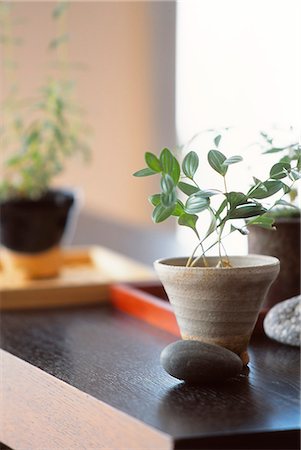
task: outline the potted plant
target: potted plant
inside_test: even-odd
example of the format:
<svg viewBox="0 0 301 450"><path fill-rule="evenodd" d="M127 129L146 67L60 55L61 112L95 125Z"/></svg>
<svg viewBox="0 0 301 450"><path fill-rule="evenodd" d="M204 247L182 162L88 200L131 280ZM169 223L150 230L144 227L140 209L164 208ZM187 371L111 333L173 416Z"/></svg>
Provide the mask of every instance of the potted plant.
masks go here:
<svg viewBox="0 0 301 450"><path fill-rule="evenodd" d="M276 237L270 230L261 228L255 226L251 228L248 237L248 247L250 253L255 253L275 256L280 260L281 266L279 276L271 288L267 296L264 306L268 309L278 302L300 294L300 208L298 205L298 193L297 188L292 187L288 191L282 202L269 211L269 215L274 218L277 231ZM275 138L271 137L265 132L261 132L261 140L260 144L263 149L264 154L271 154L282 155L276 166L284 170L278 174L278 180L287 176L290 184L294 183L299 180L301 167L301 148L300 143L296 142L289 143L285 145L279 145L275 144ZM285 171L293 165L297 166L289 174Z"/></svg>
<svg viewBox="0 0 301 450"><path fill-rule="evenodd" d="M7 273L19 274L28 278L52 277L58 274L62 260L59 245L71 210L75 200L73 192L51 187L54 177L63 171L67 160L79 153L86 155L88 148L73 97L73 84L66 75L65 67L59 57L54 56L54 61L62 70L47 79L34 98L29 101L20 98L15 84L11 87L3 106L4 125L1 129L2 161L0 187L0 213L1 261ZM57 55L61 45L66 45L66 39L59 35L50 42L49 49ZM56 22L62 20L67 5L59 3L53 10L53 17ZM9 33L2 41L10 47L10 54L15 41ZM2 5L2 16L9 21L9 5ZM9 72L10 79L16 79ZM10 30L10 26L4 29Z"/></svg>
<svg viewBox="0 0 301 450"><path fill-rule="evenodd" d="M168 148L163 149L159 157L149 152L144 155L147 166L133 175L140 178L157 174L161 177L161 192L151 196L149 200L154 207L152 218L155 223L161 222L172 216L176 217L179 225L191 228L196 236L197 244L191 256L179 258L166 258L154 262L155 268L173 306L183 339L194 339L223 346L240 355L244 365L248 363L247 346L258 316L261 305L271 285L279 272L279 259L269 256L252 255L227 257L223 242L225 237L235 231L247 235L249 227L255 225L268 229L274 229L274 219L267 214L277 204L281 204L284 196L290 188L277 176L280 166L272 167L268 178L264 182L255 178L250 188L246 193L229 190L227 184L227 173L230 166L243 160L239 155L232 156L228 158L218 150L221 139L221 134L214 138L215 149L208 151L208 160L210 167L222 177L224 190L202 188L196 180L199 163L198 155L192 151L187 153L181 165L176 157ZM198 228L200 216L206 213L211 217L209 228L201 232ZM207 251L216 246L218 250L218 257L206 256ZM286 162L285 169L288 177L295 168ZM278 193L278 200L268 205L267 200Z"/></svg>

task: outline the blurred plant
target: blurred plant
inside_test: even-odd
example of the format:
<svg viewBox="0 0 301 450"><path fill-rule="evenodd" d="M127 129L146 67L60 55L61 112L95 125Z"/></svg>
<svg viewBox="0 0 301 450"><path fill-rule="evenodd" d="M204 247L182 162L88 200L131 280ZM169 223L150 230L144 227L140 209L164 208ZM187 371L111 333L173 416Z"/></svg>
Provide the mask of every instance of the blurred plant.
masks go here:
<svg viewBox="0 0 301 450"><path fill-rule="evenodd" d="M199 159L197 153L191 151L185 156L181 165L175 155L167 148L163 149L159 157L149 152L145 153L145 159L147 167L133 174L137 177L143 177L157 174L161 175L161 192L153 195L149 199L154 208L152 218L155 223L163 222L171 216L177 217L179 225L191 228L199 241L187 262L187 266L194 266L201 257L206 266L206 251L218 245L219 261L219 267L230 267L230 261L226 254L226 260L222 256L222 250L226 253L222 242L225 237L232 233L237 231L244 235L248 234L247 226L255 225L273 230L274 219L268 213L277 205L284 205L288 203L282 198L290 192L296 180L301 175L298 166L286 161L273 165L266 180L262 181L254 177L252 185L246 193L228 190L226 176L230 165L241 162L243 157L236 155L228 158L222 153L218 149L222 136L218 134L214 139L215 149L209 151L207 157L210 166L222 177L224 187L223 191L215 189L202 189L196 181L195 176L199 167ZM201 234L197 227L200 212L208 211L211 218L210 227ZM278 198L270 205L264 204L268 199L278 193ZM213 243L205 247L209 237L216 233L216 238ZM291 181L290 186L283 182L283 177ZM237 219L243 219L242 224L237 224ZM186 196L186 201L182 202L180 197ZM201 255L195 256L200 247ZM216 199L216 206L212 204L212 199Z"/></svg>
<svg viewBox="0 0 301 450"><path fill-rule="evenodd" d="M74 101L74 83L68 77L67 49L68 35L62 31L64 26L64 20L67 4L61 2L57 3L52 11L52 18L58 30L57 35L50 42L48 48L58 72L55 76L49 76L32 100L20 98L16 74L18 68L14 56L14 47L20 44L20 39L13 36L12 29L11 9L12 5L7 2L2 2L0 10L4 33L1 37L1 42L4 49L4 64L10 84L10 88L3 105L3 123L0 128L1 152L3 156L1 160L3 173L0 182L0 200L5 200L17 197L39 198L48 190L54 177L63 171L65 167L66 160L79 153L85 157L89 156L89 147L86 137L87 128L82 125L81 118L81 111Z"/></svg>
<svg viewBox="0 0 301 450"><path fill-rule="evenodd" d="M287 176L292 182L298 181L301 177L300 173L301 171L301 146L300 142L294 142L283 146L275 145L275 138L265 132L261 131L260 134L261 140L260 144L263 150L263 154L281 154L281 157L278 162L274 165L274 169L278 171L278 180ZM290 201L280 206L278 205L269 213L275 217L300 216L300 207L297 206L298 189L296 187L290 189L287 194ZM291 168L293 164L295 164L295 168Z"/></svg>

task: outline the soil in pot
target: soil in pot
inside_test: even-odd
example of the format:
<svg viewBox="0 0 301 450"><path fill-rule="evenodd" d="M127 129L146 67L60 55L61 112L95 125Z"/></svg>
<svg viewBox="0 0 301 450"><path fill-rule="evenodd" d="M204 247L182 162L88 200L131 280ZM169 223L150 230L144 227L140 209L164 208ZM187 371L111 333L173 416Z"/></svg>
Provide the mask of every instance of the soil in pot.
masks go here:
<svg viewBox="0 0 301 450"><path fill-rule="evenodd" d="M71 208L74 203L74 195L70 192L59 190L50 190L42 197L36 200L26 199L13 199L0 203L0 233L2 247L1 254L1 259L4 269L10 273L14 271L20 275L29 278L52 277L58 274L61 264L61 256L59 245L67 225Z"/></svg>
<svg viewBox="0 0 301 450"><path fill-rule="evenodd" d="M272 286L263 305L264 308L270 308L279 302L297 295L300 293L300 218L281 218L275 220L276 230L270 230L254 226L249 228L248 243L249 253L255 253L265 255L269 255L277 257L280 261L280 272L278 278Z"/></svg>
<svg viewBox="0 0 301 450"><path fill-rule="evenodd" d="M276 258L258 255L250 255L246 256L236 256L229 258L233 267L223 268L217 267L218 257L207 257L209 267L198 266L194 267L185 267L188 258L172 258L155 261L155 268L172 304L181 333L183 339L196 340L212 344L222 345L240 356L244 364L248 363L247 346L256 322L262 304L270 286L278 274L279 270L279 262Z"/></svg>

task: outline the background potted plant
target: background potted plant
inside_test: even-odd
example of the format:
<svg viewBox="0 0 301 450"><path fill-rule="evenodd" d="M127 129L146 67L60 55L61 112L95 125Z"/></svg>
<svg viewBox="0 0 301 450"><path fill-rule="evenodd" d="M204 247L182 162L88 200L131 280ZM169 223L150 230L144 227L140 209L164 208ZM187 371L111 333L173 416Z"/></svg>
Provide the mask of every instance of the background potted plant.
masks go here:
<svg viewBox="0 0 301 450"><path fill-rule="evenodd" d="M255 225L268 229L274 229L274 218L267 213L277 204L281 204L284 196L291 188L278 175L279 166L272 166L268 179L261 181L255 178L247 192L232 191L228 189L226 176L230 165L242 162L242 157L236 155L228 158L218 150L222 135L217 135L214 140L215 149L208 152L208 164L223 178L224 190L208 189L200 186L195 178L199 165L198 155L192 151L185 156L181 165L175 155L168 149L163 149L159 157L149 152L144 155L147 167L135 173L137 177L149 176L159 174L161 178L161 192L151 196L149 200L154 207L152 218L155 223L161 222L172 216L176 217L179 225L191 228L197 239L197 244L191 256L183 258L169 258L156 261L155 267L174 309L183 339L194 339L223 346L239 354L245 365L248 361L247 345L256 322L260 308L270 286L279 272L279 260L269 256L252 255L227 257L223 242L224 238L235 231L247 235L249 227ZM208 230L201 233L197 226L202 213L207 213L211 218ZM218 257L206 256L207 251L216 245L218 250ZM295 168L286 163L287 178ZM268 199L278 193L278 199L267 205Z"/></svg>
<svg viewBox="0 0 301 450"><path fill-rule="evenodd" d="M277 203L268 213L275 221L277 232L276 236L270 230L253 226L250 230L248 238L248 244L249 252L276 256L280 261L281 265L280 274L268 293L264 306L268 308L272 307L275 303L300 294L300 208L298 205L298 192L296 187L296 183L300 179L301 163L301 147L299 142L294 142L284 145L276 145L276 140L265 132L261 132L261 145L264 154L279 154L281 157L274 167L279 169L277 179L281 180L286 177L288 181L287 193L282 201Z"/></svg>
<svg viewBox="0 0 301 450"><path fill-rule="evenodd" d="M67 160L79 153L87 157L89 149L85 137L78 108L74 102L74 91L73 82L68 78L66 69L67 63L61 56L60 47L66 45L67 36L60 32L48 45L56 71L55 75L49 76L33 99L27 100L20 97L15 80L16 67L7 59L4 63L8 69L8 78L13 81L3 107L3 126L1 130L2 173L0 183L0 211L1 261L5 270L14 274L18 271L24 276L31 278L57 276L62 261L59 245L68 220L68 215L75 201L74 192L51 188L54 177L63 171ZM12 58L14 45L18 41L12 35L10 26L3 27L7 33L2 40L6 48L6 53ZM61 30L61 22L66 10L66 4L58 3L53 10L52 15L55 24ZM7 24L10 19L10 4L3 4L1 9L3 21Z"/></svg>

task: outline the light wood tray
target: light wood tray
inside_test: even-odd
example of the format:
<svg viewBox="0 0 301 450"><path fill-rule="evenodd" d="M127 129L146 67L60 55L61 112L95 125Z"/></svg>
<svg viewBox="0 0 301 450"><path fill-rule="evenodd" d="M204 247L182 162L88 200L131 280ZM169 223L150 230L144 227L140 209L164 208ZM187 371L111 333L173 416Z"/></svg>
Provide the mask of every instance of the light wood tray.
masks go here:
<svg viewBox="0 0 301 450"><path fill-rule="evenodd" d="M24 308L38 308L61 307L93 303L109 300L109 288L112 283L123 281L131 281L154 280L155 276L153 271L146 266L106 248L96 246L87 248L71 248L62 250L64 263L62 271L59 277L51 279L35 280L7 279L0 265L0 309L5 310L10 310Z"/></svg>

